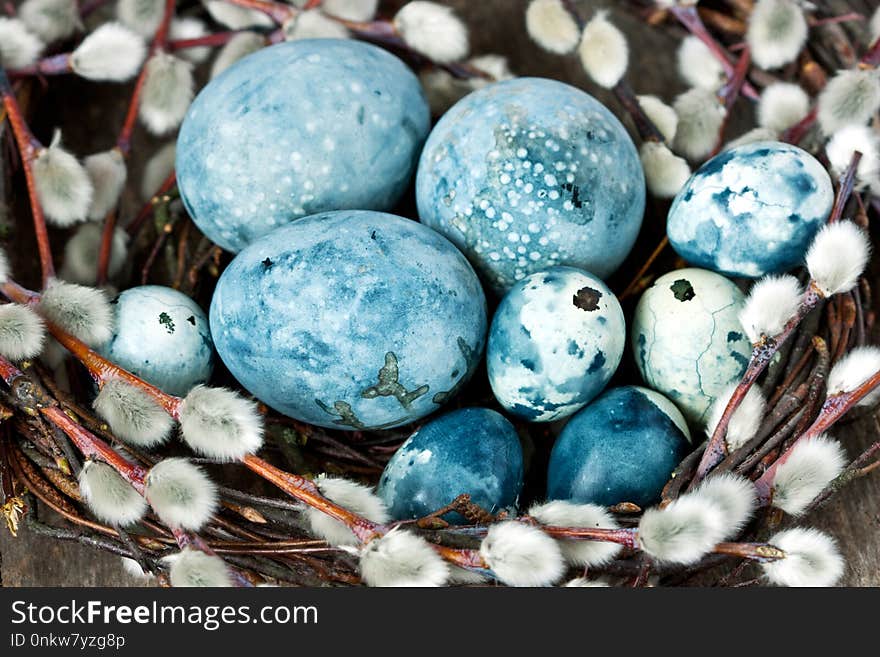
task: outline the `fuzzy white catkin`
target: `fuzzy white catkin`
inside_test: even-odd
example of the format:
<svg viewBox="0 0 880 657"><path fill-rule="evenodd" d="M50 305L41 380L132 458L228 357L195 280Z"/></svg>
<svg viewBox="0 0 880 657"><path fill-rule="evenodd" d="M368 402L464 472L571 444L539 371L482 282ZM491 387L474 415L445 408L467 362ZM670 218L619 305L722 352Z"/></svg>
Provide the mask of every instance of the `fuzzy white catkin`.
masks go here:
<svg viewBox="0 0 880 657"><path fill-rule="evenodd" d="M584 578L577 578L567 581L564 586L568 588L586 588L593 587L602 588L609 587L609 583L604 580L600 579L591 580Z"/></svg>
<svg viewBox="0 0 880 657"><path fill-rule="evenodd" d="M13 303L0 304L0 354L7 359L15 361L37 357L42 350L45 340L45 328L40 317L29 307Z"/></svg>
<svg viewBox="0 0 880 657"><path fill-rule="evenodd" d="M740 405L734 413L728 425L725 442L729 451L738 449L753 438L757 433L763 418L766 403L762 394L758 388L753 386L748 392ZM737 384L731 384L722 391L713 402L710 408L707 421L706 432L707 436L712 436L730 399Z"/></svg>
<svg viewBox="0 0 880 657"><path fill-rule="evenodd" d="M373 539L362 548L360 555L360 570L364 582L370 587L437 587L446 585L449 577L449 566L430 546L424 539L408 531L395 529L380 537Z"/></svg>
<svg viewBox="0 0 880 657"><path fill-rule="evenodd" d="M167 438L173 425L172 419L154 400L141 390L121 380L108 380L102 386L93 403L96 412L105 419L117 438L131 444L146 448L152 448L164 442Z"/></svg>
<svg viewBox="0 0 880 657"><path fill-rule="evenodd" d="M869 26L870 38L871 44L875 43L880 37L880 6L874 11L874 12L870 20Z"/></svg>
<svg viewBox="0 0 880 657"><path fill-rule="evenodd" d="M31 32L37 36L45 43L51 43L72 36L82 25L76 0L25 0L18 9L17 16L21 19Z"/></svg>
<svg viewBox="0 0 880 657"><path fill-rule="evenodd" d="M211 69L211 79L216 77L240 59L261 49L267 44L264 36L253 32L242 32L231 38L218 52Z"/></svg>
<svg viewBox="0 0 880 657"><path fill-rule="evenodd" d="M756 507L756 489L752 482L742 477L728 473L723 473L719 475L713 475L706 479L694 490L692 494L713 504L721 511L724 531L722 539L730 539L738 536L741 531L751 517Z"/></svg>
<svg viewBox="0 0 880 657"><path fill-rule="evenodd" d="M871 127L864 125L851 125L843 128L833 134L826 145L826 152L834 174L840 176L847 170L855 151L860 152L862 156L857 167L856 188L859 189L880 183L880 133Z"/></svg>
<svg viewBox="0 0 880 657"><path fill-rule="evenodd" d="M842 358L836 362L829 373L827 381L827 395L829 396L852 392L880 370L880 347L872 346L854 347ZM880 399L880 390L875 389L858 402L858 406L874 406Z"/></svg>
<svg viewBox="0 0 880 657"><path fill-rule="evenodd" d="M151 468L145 479L145 496L161 520L170 527L196 531L209 521L217 507L217 491L215 485L202 469L183 458L169 458L159 462Z"/></svg>
<svg viewBox="0 0 880 657"><path fill-rule="evenodd" d="M802 288L797 278L791 275L769 275L759 280L752 287L738 316L739 320L751 343L756 346L766 337L772 337L781 333L788 321L795 317L803 297Z"/></svg>
<svg viewBox="0 0 880 657"><path fill-rule="evenodd" d="M165 0L117 0L117 18L124 25L145 38L152 38L160 25L164 12Z"/></svg>
<svg viewBox="0 0 880 657"><path fill-rule="evenodd" d="M806 254L806 264L811 277L816 286L825 297L847 292L854 288L866 266L870 255L870 241L864 231L851 221L842 220L834 223L824 225L814 239Z"/></svg>
<svg viewBox="0 0 880 657"><path fill-rule="evenodd" d="M641 548L648 554L659 561L687 565L697 562L717 544L721 541L726 533L722 511L715 503L693 494L689 494L678 498L662 509L654 507L644 512L638 527L638 538Z"/></svg>
<svg viewBox="0 0 880 657"><path fill-rule="evenodd" d="M472 91L482 88L495 81L501 81L513 78L507 59L500 55L488 54L470 58L467 63L477 69L491 76L492 81L481 77L475 77L463 79L453 77L449 72L439 68L424 69L420 74L420 81L433 116L440 116L460 99Z"/></svg>
<svg viewBox="0 0 880 657"><path fill-rule="evenodd" d="M480 553L483 559L500 581L510 586L523 587L535 587L552 585L561 578L565 570L565 562L558 543L538 528L516 521L507 521L491 525L480 547Z"/></svg>
<svg viewBox="0 0 880 657"><path fill-rule="evenodd" d="M793 528L778 533L770 537L769 543L783 550L787 554L784 559L762 563L761 566L768 580L775 585L793 587L827 587L835 585L843 575L845 563L833 538L817 530L810 528Z"/></svg>
<svg viewBox="0 0 880 657"><path fill-rule="evenodd" d="M120 561L123 571L133 578L145 582L154 580L154 575L149 572L145 572L139 563L133 559L126 557L121 557Z"/></svg>
<svg viewBox="0 0 880 657"><path fill-rule="evenodd" d="M526 28L529 35L541 48L555 54L565 54L575 50L581 38L581 33L576 21L560 0L532 0L526 11Z"/></svg>
<svg viewBox="0 0 880 657"><path fill-rule="evenodd" d="M691 170L686 160L676 155L663 143L646 141L642 144L640 155L648 188L653 195L659 198L674 198L684 185L691 175Z"/></svg>
<svg viewBox="0 0 880 657"><path fill-rule="evenodd" d="M603 11L598 11L593 19L585 26L578 49L578 53L582 66L595 83L605 88L611 88L618 84L626 72L628 66L629 54L628 44L622 32L607 19L607 13Z"/></svg>
<svg viewBox="0 0 880 657"><path fill-rule="evenodd" d="M44 44L37 36L30 32L21 20L13 18L0 17L0 64L5 68L13 69L25 67L35 63L43 50Z"/></svg>
<svg viewBox="0 0 880 657"><path fill-rule="evenodd" d="M178 413L183 440L195 451L209 457L224 460L238 460L247 454L256 452L263 443L263 423L255 402L245 398L232 390L197 385L183 398Z"/></svg>
<svg viewBox="0 0 880 657"><path fill-rule="evenodd" d="M467 56L469 48L469 40L467 27L456 15L451 8L436 3L423 0L412 0L403 6L394 17L393 22L394 27L409 47L435 62L446 63L461 60Z"/></svg>
<svg viewBox="0 0 880 657"><path fill-rule="evenodd" d="M381 524L387 523L390 517L384 503L371 488L346 479L321 475L315 480L315 484L326 498L356 514L374 522ZM305 516L312 533L334 546L345 545L357 545L358 541L354 534L341 522L308 505L305 510Z"/></svg>
<svg viewBox="0 0 880 657"><path fill-rule="evenodd" d="M668 145L673 142L677 128L678 121L678 117L673 107L665 103L656 96L650 95L638 95L637 99L643 111L661 133Z"/></svg>
<svg viewBox="0 0 880 657"><path fill-rule="evenodd" d="M187 40L200 38L209 34L210 32L204 22L194 17L183 17L172 20L169 27L169 38L172 40ZM211 47L197 47L187 48L179 50L179 56L195 64L201 63L208 59L211 55L212 51Z"/></svg>
<svg viewBox="0 0 880 657"><path fill-rule="evenodd" d="M173 55L160 52L151 57L146 64L146 73L139 110L139 116L150 132L156 135L161 135L178 128L193 98L194 90L194 81L190 63Z"/></svg>
<svg viewBox="0 0 880 657"><path fill-rule="evenodd" d="M781 132L793 126L806 117L809 112L810 101L808 95L798 84L780 82L768 85L762 93L757 108L759 125Z"/></svg>
<svg viewBox="0 0 880 657"><path fill-rule="evenodd" d="M549 526L615 529L619 526L610 513L603 507L591 504L577 504L562 500L555 500L530 507L528 514L543 524ZM583 566L600 565L613 559L621 550L621 546L610 542L581 540L559 540L558 544L566 561L572 565Z"/></svg>
<svg viewBox="0 0 880 657"><path fill-rule="evenodd" d="M849 125L865 125L880 107L880 73L875 69L856 70L840 70L827 84L819 96L817 119L822 130L826 135L830 135Z"/></svg>
<svg viewBox="0 0 880 657"><path fill-rule="evenodd" d="M193 548L188 547L170 559L169 579L173 587L232 587L234 583L230 572L224 561L220 557L202 552Z"/></svg>
<svg viewBox="0 0 880 657"><path fill-rule="evenodd" d="M146 513L147 504L143 497L111 466L105 463L90 460L85 462L79 476L80 491L89 507L100 520L114 524L125 526L138 522Z"/></svg>
<svg viewBox="0 0 880 657"><path fill-rule="evenodd" d="M231 30L239 30L254 27L268 28L274 25L272 19L260 11L238 6L222 0L203 0L204 6L213 20Z"/></svg>
<svg viewBox="0 0 880 657"><path fill-rule="evenodd" d="M702 40L690 34L682 40L677 52L677 63L679 75L690 86L716 91L724 84L726 77L723 67Z"/></svg>
<svg viewBox="0 0 880 657"><path fill-rule="evenodd" d="M764 69L776 69L795 60L806 42L808 31L808 24L802 8L795 0L758 0L750 14L746 40L750 48L752 58L756 65Z"/></svg>
<svg viewBox="0 0 880 657"><path fill-rule="evenodd" d="M379 2L376 0L324 0L321 4L321 10L329 15L351 21L362 22L370 21L375 17Z"/></svg>
<svg viewBox="0 0 880 657"><path fill-rule="evenodd" d="M82 77L93 80L124 81L131 79L138 73L146 55L146 46L140 36L122 24L113 22L102 25L86 37L71 55L71 69Z"/></svg>
<svg viewBox="0 0 880 657"><path fill-rule="evenodd" d="M148 159L144 169L141 185L141 195L144 201L150 200L174 169L175 165L176 147L176 141L171 141L163 146Z"/></svg>
<svg viewBox="0 0 880 657"><path fill-rule="evenodd" d="M97 277L97 264L103 230L102 223L88 222L79 226L76 231L65 243L63 263L58 276L68 282L84 285L94 285ZM126 231L116 227L112 236L110 258L108 265L108 277L113 278L119 274L126 262L128 249L128 237Z"/></svg>
<svg viewBox="0 0 880 657"><path fill-rule="evenodd" d="M313 9L298 14L284 24L283 29L285 40L313 39L320 38L343 39L349 38L350 34L345 26L329 17L321 9Z"/></svg>
<svg viewBox="0 0 880 657"><path fill-rule="evenodd" d="M678 96L673 106L679 118L674 145L675 150L689 158L697 160L708 156L717 142L726 112L714 93L705 89L694 88Z"/></svg>
<svg viewBox="0 0 880 657"><path fill-rule="evenodd" d="M85 169L75 157L61 146L60 131L56 130L50 145L39 150L37 156L32 163L34 182L38 198L47 219L53 224L60 227L67 227L86 219L91 202L93 193L91 181Z"/></svg>
<svg viewBox="0 0 880 657"><path fill-rule="evenodd" d="M845 454L839 443L825 434L816 437L799 440L791 450L783 463L778 466L773 480L772 505L795 517L801 515L825 487L842 472L846 462Z"/></svg>
<svg viewBox="0 0 880 657"><path fill-rule="evenodd" d="M11 271L10 265L7 253L4 249L0 248L0 284L4 284L8 281Z"/></svg>
<svg viewBox="0 0 880 657"><path fill-rule="evenodd" d="M105 292L96 288L74 284L56 279L51 279L45 289L38 305L38 312L43 316L92 347L101 346L112 337L114 326L114 314Z"/></svg>
<svg viewBox="0 0 880 657"><path fill-rule="evenodd" d="M84 166L93 186L93 198L87 217L92 220L103 219L117 205L127 177L127 170L124 158L119 150L115 149L91 155L85 158Z"/></svg>

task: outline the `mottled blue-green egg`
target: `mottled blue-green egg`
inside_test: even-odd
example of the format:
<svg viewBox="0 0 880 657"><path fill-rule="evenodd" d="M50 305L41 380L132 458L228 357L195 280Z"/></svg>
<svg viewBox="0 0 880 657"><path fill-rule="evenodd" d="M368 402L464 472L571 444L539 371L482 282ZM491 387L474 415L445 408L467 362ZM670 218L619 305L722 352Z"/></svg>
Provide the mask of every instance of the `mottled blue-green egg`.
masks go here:
<svg viewBox="0 0 880 657"><path fill-rule="evenodd" d="M635 147L621 123L597 100L580 90L557 81L537 78L521 78L490 85L463 98L442 117L428 138L420 160L416 185L417 203L421 221L446 235L467 255L487 281L500 294L531 273L556 265L572 265L603 278L614 271L628 254L639 232L645 205L645 177Z"/></svg>
<svg viewBox="0 0 880 657"><path fill-rule="evenodd" d="M638 367L646 384L670 398L678 407L691 424L703 425L709 408L716 397L729 385L742 377L750 357L752 349L738 318L744 302L744 295L734 283L717 273L693 268L674 271L661 276L642 296L636 308L632 328L632 345Z"/></svg>
<svg viewBox="0 0 880 657"><path fill-rule="evenodd" d="M194 100L181 127L176 150L177 181L184 204L198 227L215 243L234 253L274 228L310 214L341 209L390 210L408 186L430 126L429 110L416 77L398 58L375 46L356 40L317 39L280 43L245 57L209 83Z"/></svg>
<svg viewBox="0 0 880 657"><path fill-rule="evenodd" d="M790 270L800 264L815 234L828 218L833 202L833 187L826 169L811 155L798 147L778 142L757 142L731 149L716 156L701 167L680 190L669 212L667 229L670 242L679 255L693 265L734 276L753 277Z"/></svg>
<svg viewBox="0 0 880 657"><path fill-rule="evenodd" d="M548 498L609 506L628 501L644 508L658 501L663 487L675 468L691 449L689 432L685 420L674 404L656 392L635 385L610 389L579 412L567 423L553 447L548 470Z"/></svg>
<svg viewBox="0 0 880 657"><path fill-rule="evenodd" d="M126 289L114 300L115 324L113 337L99 349L107 358L169 394L183 396L195 385L206 382L212 373L214 350L207 317L199 305L188 296L174 289L162 286L147 285Z"/></svg>
<svg viewBox="0 0 880 657"><path fill-rule="evenodd" d="M472 374L483 354L487 324L485 299L479 280L466 259L445 237L415 221L372 211L339 211L307 217L280 228L250 245L236 256L220 277L211 303L210 322L218 353L235 378L256 397L285 415L316 425L351 430L388 428L410 423L440 408Z"/></svg>
<svg viewBox="0 0 880 657"><path fill-rule="evenodd" d="M466 408L443 415L428 422L412 435L398 450L386 466L379 483L378 492L394 519L409 519L422 517L452 502L457 496L467 493L476 504L493 513L515 506L523 483L523 458L519 440L513 425L499 413L485 408ZM458 514L448 514L449 520L461 520Z"/></svg>
<svg viewBox="0 0 880 657"><path fill-rule="evenodd" d="M616 296L595 276L579 269L559 266L530 275L512 287L498 306L490 328L487 352L488 376L494 395L506 410L529 421L544 422L567 417L581 408L602 391L618 367L626 341L625 320Z"/></svg>

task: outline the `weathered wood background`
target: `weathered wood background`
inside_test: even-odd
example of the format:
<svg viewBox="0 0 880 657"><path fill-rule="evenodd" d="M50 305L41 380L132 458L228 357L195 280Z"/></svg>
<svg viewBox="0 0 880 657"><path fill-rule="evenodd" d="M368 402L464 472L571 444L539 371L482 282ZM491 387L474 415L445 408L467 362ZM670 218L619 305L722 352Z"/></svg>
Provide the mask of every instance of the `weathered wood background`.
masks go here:
<svg viewBox="0 0 880 657"><path fill-rule="evenodd" d="M90 586L135 585L142 583L123 572L117 558L74 544L55 541L23 531L16 540L0 526L0 586ZM526 36L523 13L528 0L445 0L458 10L472 28L473 53L499 53L508 57L516 74L549 77L569 82L601 98L620 116L619 106L586 78L574 57L556 57L540 51ZM853 586L880 586L880 472L855 482L804 522L827 531L839 540L848 563L843 584ZM129 89L100 89L101 104L84 101L86 84L70 82L59 85L60 90L42 98L38 111L50 113L65 128L65 140L75 153L86 154L108 147L121 118ZM674 52L683 32L669 26L653 28L618 8L624 3L578 1L585 15L597 7L611 7L616 22L629 34L632 52L629 79L638 93L652 93L668 100L683 89L675 71ZM877 421L871 416L840 426L835 433L853 457L880 436ZM0 203L0 223L13 233L19 246L13 256L21 265L36 258L36 250L28 251L29 214L3 217L4 207ZM868 15L877 4L876 0L820 0L819 4L835 14L858 10ZM750 127L752 111L742 102L729 129L732 137ZM139 134L134 153L151 153L157 143ZM659 234L664 224L658 223L644 227L646 234ZM865 27L851 23L845 28L860 36ZM135 160L132 175L137 178L140 168ZM2 183L4 176L0 175L0 199L5 198Z"/></svg>

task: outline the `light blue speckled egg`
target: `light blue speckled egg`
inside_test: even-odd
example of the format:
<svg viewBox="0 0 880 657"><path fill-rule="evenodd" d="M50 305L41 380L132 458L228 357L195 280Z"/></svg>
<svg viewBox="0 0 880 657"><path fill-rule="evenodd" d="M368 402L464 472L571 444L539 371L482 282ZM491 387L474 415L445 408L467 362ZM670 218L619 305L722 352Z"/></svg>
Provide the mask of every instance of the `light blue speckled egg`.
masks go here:
<svg viewBox="0 0 880 657"><path fill-rule="evenodd" d="M690 450L690 436L684 417L670 401L656 392L635 385L610 389L574 416L566 425L553 447L548 470L548 498L607 505L629 502L645 507L658 501L663 487L675 468Z"/></svg>
<svg viewBox="0 0 880 657"><path fill-rule="evenodd" d="M496 292L502 293L527 275L554 265L573 265L603 278L615 270L628 254L639 232L645 205L645 179L636 149L622 125L604 106L583 91L557 81L535 78L521 78L490 85L465 97L443 116L429 137L419 163L416 186L418 209L421 221L443 233L459 246Z"/></svg>
<svg viewBox="0 0 880 657"><path fill-rule="evenodd" d="M488 376L495 396L505 409L527 420L542 422L560 419L576 412L601 392L619 366L626 340L626 329L623 313L615 295L595 276L571 267L555 267L528 276L513 287L498 306L490 328L487 352Z"/></svg>
<svg viewBox="0 0 880 657"><path fill-rule="evenodd" d="M412 422L440 408L470 376L480 360L485 345L486 303L478 278L464 256L443 236L415 221L373 211L340 211L311 216L287 225L258 240L238 254L222 274L211 302L210 321L218 353L238 382L258 398L285 415L316 425L352 430L388 428Z"/></svg>
<svg viewBox="0 0 880 657"><path fill-rule="evenodd" d="M100 350L103 355L124 368L170 394L183 396L196 384L207 382L212 372L214 350L207 317L201 308L188 296L174 289L162 286L149 285L126 289L114 300L115 328L112 338Z"/></svg>
<svg viewBox="0 0 880 657"><path fill-rule="evenodd" d="M716 273L700 269L682 269L662 275L642 296L635 311L632 328L632 344L638 367L647 385L669 397L693 425L702 425L710 405L726 386L740 379L746 368L752 349L738 318L745 297L733 282Z"/></svg>
<svg viewBox="0 0 880 657"><path fill-rule="evenodd" d="M177 180L185 206L199 228L216 244L234 253L276 227L313 213L345 209L391 210L408 185L430 125L429 111L417 78L398 58L379 48L359 41L322 39L288 42L268 47L241 60L209 83L195 98L179 131L176 160Z"/></svg>
<svg viewBox="0 0 880 657"><path fill-rule="evenodd" d="M693 265L734 276L754 277L787 271L800 264L815 234L827 219L833 203L833 187L826 169L810 154L794 146L778 142L756 142L725 151L707 162L688 180L675 199L668 215L667 231L670 242L679 255Z"/></svg>
<svg viewBox="0 0 880 657"><path fill-rule="evenodd" d="M379 483L378 492L395 520L422 517L448 504L461 494L470 494L471 500L486 510L495 513L503 509L515 506L523 483L523 458L519 440L513 425L499 413L485 408L465 408L441 416L426 423L401 446L386 466ZM464 520L454 513L444 516L452 522Z"/></svg>

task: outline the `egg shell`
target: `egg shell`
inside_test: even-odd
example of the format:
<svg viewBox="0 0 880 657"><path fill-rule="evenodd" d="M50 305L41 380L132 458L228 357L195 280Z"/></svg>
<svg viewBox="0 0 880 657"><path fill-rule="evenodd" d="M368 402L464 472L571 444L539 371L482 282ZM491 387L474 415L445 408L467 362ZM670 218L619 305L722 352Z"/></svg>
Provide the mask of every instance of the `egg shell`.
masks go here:
<svg viewBox="0 0 880 657"><path fill-rule="evenodd" d="M490 328L487 350L488 377L495 396L506 410L529 421L546 422L566 417L580 409L603 390L619 365L626 341L626 328L622 310L614 294L595 276L573 267L555 267L530 275L515 285L498 306Z"/></svg>
<svg viewBox="0 0 880 657"><path fill-rule="evenodd" d="M675 468L690 450L690 435L683 417L672 402L656 392L635 385L610 389L572 417L558 437L551 454L548 472L547 498L609 506L628 501L644 508L658 501L663 487Z"/></svg>
<svg viewBox="0 0 880 657"><path fill-rule="evenodd" d="M462 254L444 237L415 221L373 211L341 211L306 217L259 239L235 257L220 278L211 303L210 322L219 355L237 380L259 399L285 415L316 425L352 430L388 428L412 422L440 408L470 376L483 354L487 324L485 298L476 274Z"/></svg>
<svg viewBox="0 0 880 657"><path fill-rule="evenodd" d="M798 147L778 142L756 142L725 151L705 163L685 184L671 206L667 226L668 237L675 251L691 264L734 276L753 277L790 270L801 263L814 236L827 219L833 203L834 192L830 178L824 167L812 156Z"/></svg>
<svg viewBox="0 0 880 657"><path fill-rule="evenodd" d="M183 396L194 386L209 380L213 367L214 350L207 317L199 305L188 296L172 288L147 284L125 290L114 300L115 324L113 337L99 349L105 357L171 395Z"/></svg>
<svg viewBox="0 0 880 657"><path fill-rule="evenodd" d="M261 50L240 60L212 81L195 98L180 129L176 155L177 179L183 202L196 224L211 240L233 253L275 228L309 214L349 208L391 210L408 185L430 125L429 111L417 78L398 58L379 48L356 40L316 39L282 43Z"/></svg>
<svg viewBox="0 0 880 657"><path fill-rule="evenodd" d="M420 160L416 184L417 205L421 221L443 233L460 248L499 295L529 274L554 265L573 265L603 278L617 269L632 247L641 225L645 203L645 180L637 152L623 126L604 106L583 91L557 81L537 78L522 78L493 84L466 96L446 113L431 132Z"/></svg>
<svg viewBox="0 0 880 657"><path fill-rule="evenodd" d="M407 519L423 517L450 503L459 495L467 493L473 502L492 513L515 506L523 483L523 456L518 436L512 424L498 412L484 408L464 408L441 416L428 422L413 434L398 450L386 466L379 483L378 492L394 519ZM453 522L463 522L463 518L456 512L443 516Z"/></svg>
<svg viewBox="0 0 880 657"><path fill-rule="evenodd" d="M744 303L744 295L733 282L714 272L691 268L670 272L662 276L643 294L636 308L631 332L633 349L638 367L646 384L670 398L678 407L689 422L695 425L703 425L710 405L725 388L742 377L751 355L751 345L744 333L738 315Z"/></svg>

